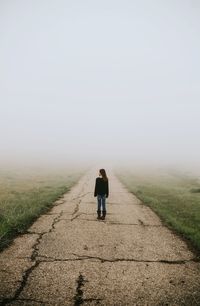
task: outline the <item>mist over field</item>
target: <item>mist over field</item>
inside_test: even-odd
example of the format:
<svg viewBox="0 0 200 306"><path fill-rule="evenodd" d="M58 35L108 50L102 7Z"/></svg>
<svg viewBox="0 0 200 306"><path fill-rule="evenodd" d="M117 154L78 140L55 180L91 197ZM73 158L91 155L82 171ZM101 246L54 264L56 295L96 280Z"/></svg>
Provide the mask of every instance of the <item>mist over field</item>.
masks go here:
<svg viewBox="0 0 200 306"><path fill-rule="evenodd" d="M191 169L200 174L199 158L200 154L200 63L199 59L200 49L200 1L173 0L167 1L146 0L102 1L29 0L8 1L1 0L0 7L0 163L5 165L20 164L66 165L92 164L104 166L111 165L158 166L177 167L183 169Z"/></svg>

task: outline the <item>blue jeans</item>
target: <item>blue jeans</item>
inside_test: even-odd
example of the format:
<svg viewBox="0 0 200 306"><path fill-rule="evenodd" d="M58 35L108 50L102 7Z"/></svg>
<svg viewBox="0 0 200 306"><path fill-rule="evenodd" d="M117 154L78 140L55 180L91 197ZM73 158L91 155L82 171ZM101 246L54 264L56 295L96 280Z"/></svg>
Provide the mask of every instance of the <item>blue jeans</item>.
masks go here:
<svg viewBox="0 0 200 306"><path fill-rule="evenodd" d="M98 212L99 210L100 212L102 207L102 211L106 211L106 195L97 195L98 209L97 207Z"/></svg>

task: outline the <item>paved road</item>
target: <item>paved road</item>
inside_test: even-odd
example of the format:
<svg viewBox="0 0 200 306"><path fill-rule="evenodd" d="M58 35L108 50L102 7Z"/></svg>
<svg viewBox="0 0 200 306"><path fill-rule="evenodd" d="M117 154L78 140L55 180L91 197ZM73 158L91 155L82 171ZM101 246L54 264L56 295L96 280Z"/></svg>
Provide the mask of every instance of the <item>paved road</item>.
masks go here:
<svg viewBox="0 0 200 306"><path fill-rule="evenodd" d="M91 170L61 199L56 202L54 208L35 222L25 235L18 237L10 247L0 254L0 300L2 305L59 305L154 305L200 305L200 264L184 242L164 226L155 214L128 191L110 171L110 196L107 203L108 214L105 221L96 221L96 200L93 196L94 182L96 175L95 171Z"/></svg>

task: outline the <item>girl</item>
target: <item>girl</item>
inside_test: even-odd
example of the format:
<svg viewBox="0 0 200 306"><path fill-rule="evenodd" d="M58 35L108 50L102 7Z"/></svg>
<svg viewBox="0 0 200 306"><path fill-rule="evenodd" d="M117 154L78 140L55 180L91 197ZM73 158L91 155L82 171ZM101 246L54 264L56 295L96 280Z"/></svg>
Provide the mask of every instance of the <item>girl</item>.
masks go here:
<svg viewBox="0 0 200 306"><path fill-rule="evenodd" d="M107 177L105 169L100 169L99 172L99 176L100 177L96 178L96 181L94 193L95 198L97 195L97 205L98 203L97 212L97 219L101 219L104 220L106 215L106 198L108 198L109 192L108 177ZM101 209L102 211L102 218L101 215Z"/></svg>

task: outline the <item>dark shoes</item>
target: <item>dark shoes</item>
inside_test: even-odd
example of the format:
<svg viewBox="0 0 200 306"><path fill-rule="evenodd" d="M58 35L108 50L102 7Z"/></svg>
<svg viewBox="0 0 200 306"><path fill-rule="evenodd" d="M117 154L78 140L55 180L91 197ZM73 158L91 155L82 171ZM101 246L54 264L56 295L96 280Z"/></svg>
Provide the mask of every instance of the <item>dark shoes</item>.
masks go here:
<svg viewBox="0 0 200 306"><path fill-rule="evenodd" d="M101 217L101 211L97 211L97 219L99 219L100 221Z"/></svg>
<svg viewBox="0 0 200 306"><path fill-rule="evenodd" d="M102 217L101 215L101 211L97 211L97 219L100 220L105 220L106 215L106 211L102 211Z"/></svg>
<svg viewBox="0 0 200 306"><path fill-rule="evenodd" d="M103 213L101 219L104 220L105 220L106 215L106 211L101 212Z"/></svg>

